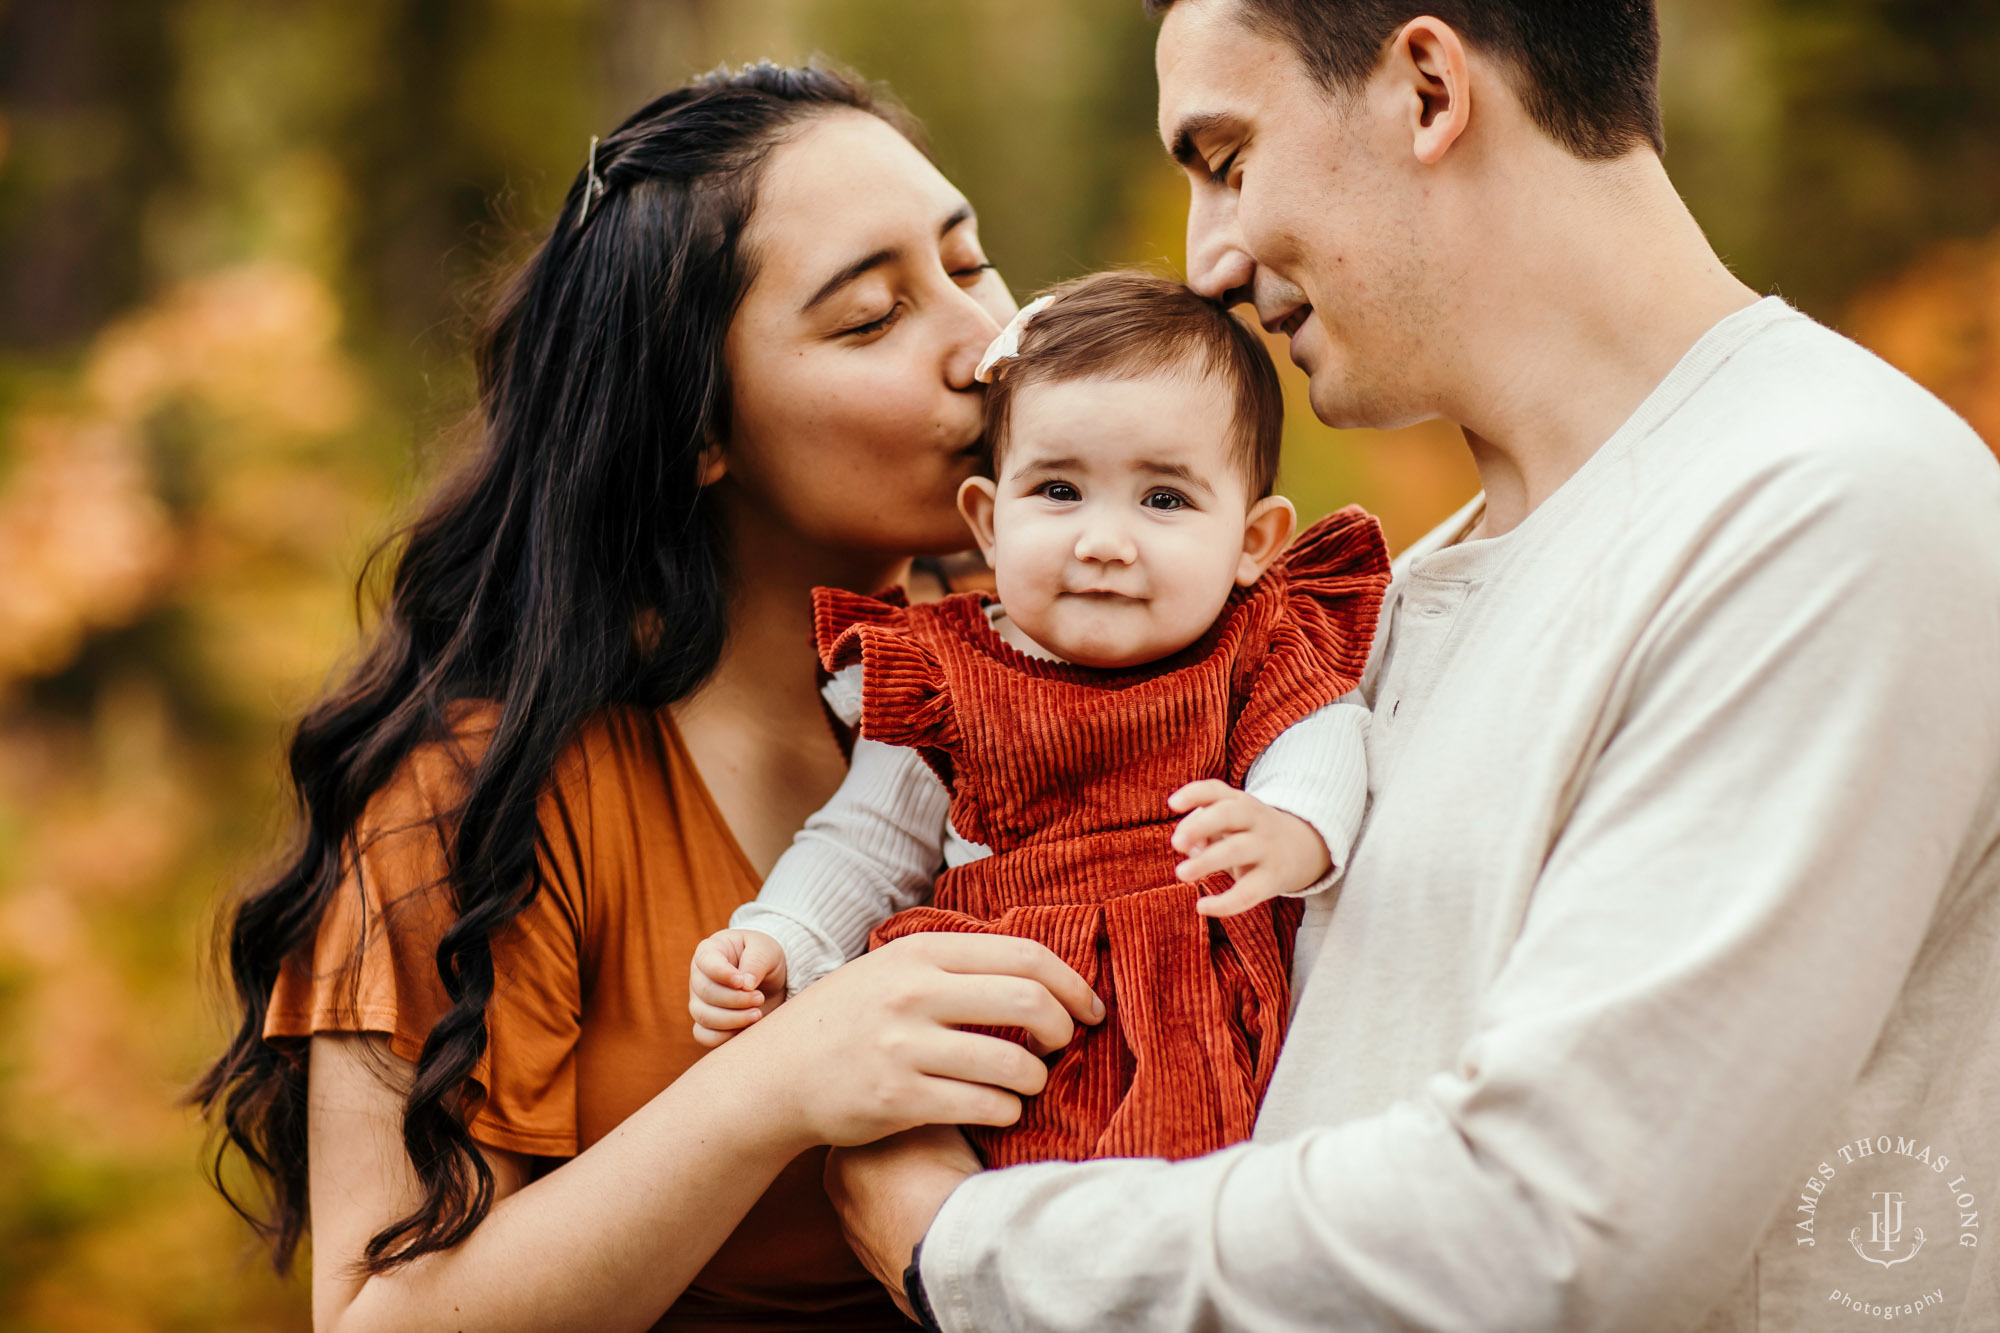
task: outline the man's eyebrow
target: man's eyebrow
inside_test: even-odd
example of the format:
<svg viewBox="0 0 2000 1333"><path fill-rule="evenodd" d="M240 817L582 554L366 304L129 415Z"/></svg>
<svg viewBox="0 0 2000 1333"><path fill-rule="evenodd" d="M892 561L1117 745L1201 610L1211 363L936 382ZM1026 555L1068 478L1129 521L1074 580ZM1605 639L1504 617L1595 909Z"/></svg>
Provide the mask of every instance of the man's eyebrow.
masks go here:
<svg viewBox="0 0 2000 1333"><path fill-rule="evenodd" d="M1197 136L1235 119L1229 112L1217 112L1192 113L1180 121L1169 144L1169 152L1175 161L1184 167L1190 167L1203 160L1193 141Z"/></svg>
<svg viewBox="0 0 2000 1333"><path fill-rule="evenodd" d="M863 257L846 266L827 280L802 307L802 313L810 313L852 282L877 268L900 260L904 252L898 247L886 247ZM938 232L940 240L960 226L974 218L974 212L969 203L961 202L943 221Z"/></svg>

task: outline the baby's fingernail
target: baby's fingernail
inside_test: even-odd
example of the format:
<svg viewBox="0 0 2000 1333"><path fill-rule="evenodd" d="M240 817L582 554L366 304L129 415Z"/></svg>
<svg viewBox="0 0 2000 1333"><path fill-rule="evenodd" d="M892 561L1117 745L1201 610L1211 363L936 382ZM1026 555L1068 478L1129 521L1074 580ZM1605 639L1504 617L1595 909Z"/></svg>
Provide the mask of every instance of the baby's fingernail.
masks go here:
<svg viewBox="0 0 2000 1333"><path fill-rule="evenodd" d="M1105 1014L1105 1007L1101 999L1093 995L1091 1013L1093 1020L1101 1020Z"/></svg>

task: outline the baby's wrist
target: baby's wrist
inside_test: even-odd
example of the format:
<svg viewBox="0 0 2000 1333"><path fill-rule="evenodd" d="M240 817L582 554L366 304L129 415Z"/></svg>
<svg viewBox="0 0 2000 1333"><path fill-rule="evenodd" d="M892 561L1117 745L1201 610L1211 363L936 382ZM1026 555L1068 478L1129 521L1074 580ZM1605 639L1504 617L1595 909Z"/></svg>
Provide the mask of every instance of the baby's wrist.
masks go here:
<svg viewBox="0 0 2000 1333"><path fill-rule="evenodd" d="M1332 870L1333 858L1325 838L1311 822L1303 817L1275 807L1271 807L1280 818L1276 822L1300 869L1298 887L1290 892L1303 892L1324 878Z"/></svg>

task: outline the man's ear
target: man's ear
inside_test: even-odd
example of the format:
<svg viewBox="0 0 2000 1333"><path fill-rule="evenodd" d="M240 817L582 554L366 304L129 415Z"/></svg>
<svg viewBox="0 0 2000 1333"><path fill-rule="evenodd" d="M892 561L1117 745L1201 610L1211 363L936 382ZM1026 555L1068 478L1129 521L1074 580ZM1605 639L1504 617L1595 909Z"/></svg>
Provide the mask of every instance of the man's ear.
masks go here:
<svg viewBox="0 0 2000 1333"><path fill-rule="evenodd" d="M1297 529L1297 515L1293 504L1283 496L1265 497L1252 506L1246 518L1242 551L1235 581L1242 586L1253 584L1290 543Z"/></svg>
<svg viewBox="0 0 2000 1333"><path fill-rule="evenodd" d="M1425 166L1436 165L1467 130L1472 110L1472 84L1465 44L1454 28L1435 17L1420 17L1407 23L1391 42L1384 65L1397 100L1406 108L1414 155Z"/></svg>
<svg viewBox="0 0 2000 1333"><path fill-rule="evenodd" d="M982 555L990 568L995 562L994 513L997 501L997 486L993 480L982 476L966 478L959 489L957 499L959 510L972 532Z"/></svg>

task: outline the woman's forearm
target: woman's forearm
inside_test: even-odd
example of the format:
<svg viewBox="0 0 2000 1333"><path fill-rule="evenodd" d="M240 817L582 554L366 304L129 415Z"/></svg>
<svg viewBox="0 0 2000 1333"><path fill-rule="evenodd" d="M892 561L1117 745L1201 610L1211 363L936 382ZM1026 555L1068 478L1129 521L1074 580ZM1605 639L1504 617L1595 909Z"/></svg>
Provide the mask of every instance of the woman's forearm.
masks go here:
<svg viewBox="0 0 2000 1333"><path fill-rule="evenodd" d="M482 1333L643 1330L659 1318L788 1163L814 1144L863 1144L919 1124L1012 1124L1023 1096L1041 1091L1048 1066L1020 1045L965 1028L1020 1027L1036 1050L1055 1050L1070 1040L1076 1022L1100 1022L1105 1010L1081 977L1041 945L997 935L923 935L893 942L832 974L700 1061L602 1140L542 1179L510 1189L465 1242L386 1275L362 1279L351 1275L370 1235L421 1197L400 1137L404 1089L378 1076L389 1058L374 1038L320 1036L313 1039L310 1099L316 1326L324 1333L467 1329Z"/></svg>
<svg viewBox="0 0 2000 1333"><path fill-rule="evenodd" d="M641 1330L650 1327L687 1286L788 1162L812 1144L778 1114L781 1103L763 1091L763 1064L751 1043L703 1059L599 1142L546 1176L503 1198L464 1243L389 1274L368 1279L322 1333L463 1329L484 1333Z"/></svg>

